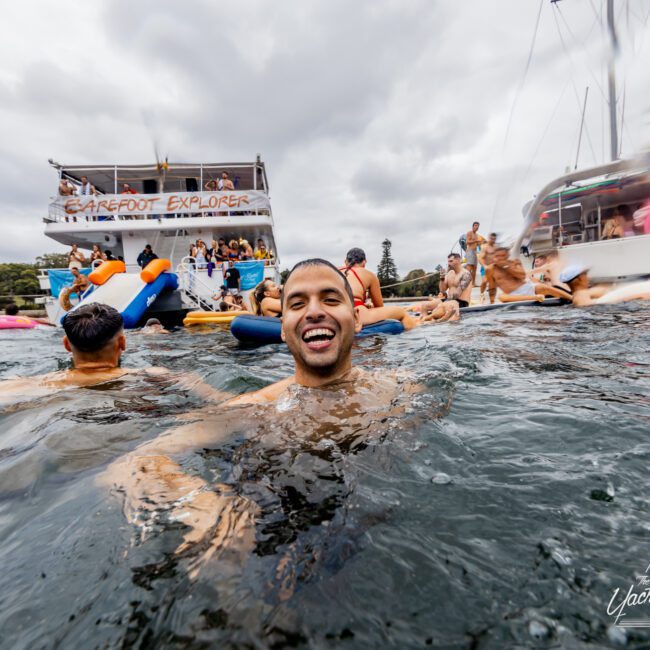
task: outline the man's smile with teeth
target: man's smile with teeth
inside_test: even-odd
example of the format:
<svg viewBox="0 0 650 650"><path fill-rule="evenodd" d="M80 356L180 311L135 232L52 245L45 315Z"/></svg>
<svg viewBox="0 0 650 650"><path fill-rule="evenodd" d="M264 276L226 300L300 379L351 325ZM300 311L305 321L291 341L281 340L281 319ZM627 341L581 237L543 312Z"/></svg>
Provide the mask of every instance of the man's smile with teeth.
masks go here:
<svg viewBox="0 0 650 650"><path fill-rule="evenodd" d="M307 341L315 338L319 338L324 337L328 340L334 338L335 334L331 329L327 328L315 328L309 330L303 334L303 340Z"/></svg>

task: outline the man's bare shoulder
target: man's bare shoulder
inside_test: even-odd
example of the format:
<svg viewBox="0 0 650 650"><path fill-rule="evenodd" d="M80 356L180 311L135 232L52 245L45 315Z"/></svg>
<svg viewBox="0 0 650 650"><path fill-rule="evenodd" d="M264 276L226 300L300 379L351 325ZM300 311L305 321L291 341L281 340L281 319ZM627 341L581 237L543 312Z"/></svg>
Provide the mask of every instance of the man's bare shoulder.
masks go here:
<svg viewBox="0 0 650 650"><path fill-rule="evenodd" d="M285 379L277 382L257 391L240 395L229 400L225 404L225 406L239 406L244 405L268 403L276 400L287 388L295 383L295 378L293 375Z"/></svg>

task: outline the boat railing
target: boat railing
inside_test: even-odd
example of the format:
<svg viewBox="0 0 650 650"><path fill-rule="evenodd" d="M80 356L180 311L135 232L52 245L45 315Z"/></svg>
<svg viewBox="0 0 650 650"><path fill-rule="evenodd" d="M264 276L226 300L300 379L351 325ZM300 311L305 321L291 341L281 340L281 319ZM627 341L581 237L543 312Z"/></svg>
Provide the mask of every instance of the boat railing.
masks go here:
<svg viewBox="0 0 650 650"><path fill-rule="evenodd" d="M198 217L271 216L270 200L267 194L261 190L214 192L186 192L180 193L77 196L61 196L51 197L45 222L60 223L107 221L128 221L151 220L157 221Z"/></svg>

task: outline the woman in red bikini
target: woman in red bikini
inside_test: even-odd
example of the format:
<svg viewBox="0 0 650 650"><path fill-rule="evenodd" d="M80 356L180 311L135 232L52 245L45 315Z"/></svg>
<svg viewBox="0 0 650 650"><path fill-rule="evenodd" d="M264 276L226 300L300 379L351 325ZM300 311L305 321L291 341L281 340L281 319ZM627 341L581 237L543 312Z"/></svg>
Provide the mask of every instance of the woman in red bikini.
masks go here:
<svg viewBox="0 0 650 650"><path fill-rule="evenodd" d="M345 266L340 269L347 278L354 294L354 305L358 310L362 325L369 325L385 319L393 319L400 320L406 329L411 329L419 324L418 320L407 313L405 309L397 306L385 306L382 298L379 281L376 275L365 268L367 260L364 251L359 248L351 248L346 255ZM368 296L372 307L365 305Z"/></svg>

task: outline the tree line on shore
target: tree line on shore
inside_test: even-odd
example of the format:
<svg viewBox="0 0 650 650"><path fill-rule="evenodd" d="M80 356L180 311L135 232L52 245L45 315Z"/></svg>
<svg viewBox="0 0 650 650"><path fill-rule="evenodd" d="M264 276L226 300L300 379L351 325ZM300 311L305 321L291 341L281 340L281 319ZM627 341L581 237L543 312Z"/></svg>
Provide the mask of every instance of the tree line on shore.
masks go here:
<svg viewBox="0 0 650 650"><path fill-rule="evenodd" d="M392 256L391 250L392 244L390 240L386 239L382 243L382 255L377 270L377 274L382 290L382 296L387 297L435 296L439 293L440 276L438 270L426 271L420 268L409 271L403 278L399 277L396 264ZM290 269L286 269L281 272L281 283L284 284Z"/></svg>
<svg viewBox="0 0 650 650"><path fill-rule="evenodd" d="M40 287L38 279L39 270L54 268L67 268L68 262L66 253L49 253L37 257L34 263L0 263L0 307L4 309L7 304L15 302L17 296L31 296L45 293ZM31 307L30 301L18 300L21 304L20 306L24 309Z"/></svg>

